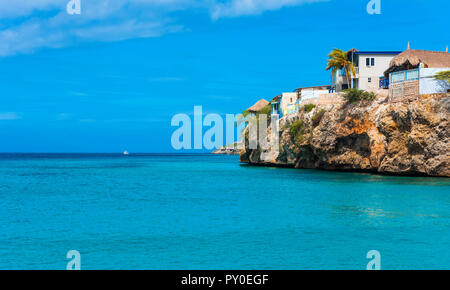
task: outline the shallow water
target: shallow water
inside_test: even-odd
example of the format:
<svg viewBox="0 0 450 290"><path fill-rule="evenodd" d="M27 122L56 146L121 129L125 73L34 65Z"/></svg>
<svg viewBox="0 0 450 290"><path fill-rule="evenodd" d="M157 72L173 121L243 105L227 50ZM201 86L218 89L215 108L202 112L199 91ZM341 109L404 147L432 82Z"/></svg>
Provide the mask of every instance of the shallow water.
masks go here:
<svg viewBox="0 0 450 290"><path fill-rule="evenodd" d="M240 166L237 157L209 155L143 155L126 157L118 155L7 155L0 155L0 269L66 269L66 252L77 249L81 254L82 269L365 269L369 260L365 258L368 251L377 250L381 253L382 269L450 269L450 180L445 178L397 177L364 174Z"/></svg>

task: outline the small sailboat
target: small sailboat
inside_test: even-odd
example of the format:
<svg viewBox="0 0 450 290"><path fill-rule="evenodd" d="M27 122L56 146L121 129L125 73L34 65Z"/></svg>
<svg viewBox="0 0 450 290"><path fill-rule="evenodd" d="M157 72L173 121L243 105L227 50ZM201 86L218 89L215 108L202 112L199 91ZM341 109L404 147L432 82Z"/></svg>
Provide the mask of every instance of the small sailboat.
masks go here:
<svg viewBox="0 0 450 290"><path fill-rule="evenodd" d="M126 149L123 153L123 155L128 156L129 154L129 153Z"/></svg>

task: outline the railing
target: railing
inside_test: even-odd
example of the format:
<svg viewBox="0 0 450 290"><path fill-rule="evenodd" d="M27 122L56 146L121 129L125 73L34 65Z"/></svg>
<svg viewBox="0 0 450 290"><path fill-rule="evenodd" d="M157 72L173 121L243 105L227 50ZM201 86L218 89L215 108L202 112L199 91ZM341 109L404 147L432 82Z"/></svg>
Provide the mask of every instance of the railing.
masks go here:
<svg viewBox="0 0 450 290"><path fill-rule="evenodd" d="M419 69L413 69L415 70L410 70L397 72L391 73L391 75L390 80L391 78L391 83L398 83L402 82L409 81L419 80Z"/></svg>
<svg viewBox="0 0 450 290"><path fill-rule="evenodd" d="M271 106L271 111L272 115L279 115L281 119L282 114L282 110L280 110L280 104L278 103L272 103Z"/></svg>
<svg viewBox="0 0 450 290"><path fill-rule="evenodd" d="M390 88L389 87L389 78L383 77L379 79L379 88L386 89Z"/></svg>

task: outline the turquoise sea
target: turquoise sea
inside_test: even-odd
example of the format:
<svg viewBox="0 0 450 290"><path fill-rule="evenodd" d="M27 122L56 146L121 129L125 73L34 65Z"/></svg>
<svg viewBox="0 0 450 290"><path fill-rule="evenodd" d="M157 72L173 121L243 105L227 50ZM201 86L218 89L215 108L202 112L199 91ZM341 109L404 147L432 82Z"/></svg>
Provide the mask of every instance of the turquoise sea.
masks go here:
<svg viewBox="0 0 450 290"><path fill-rule="evenodd" d="M450 180L445 178L397 177L366 174L254 167L239 164L236 156L190 155L45 155L2 154L0 160L0 269L66 269L66 252L77 249L81 254L81 269L365 269L369 261L366 257L368 250L380 251L382 269L450 269Z"/></svg>

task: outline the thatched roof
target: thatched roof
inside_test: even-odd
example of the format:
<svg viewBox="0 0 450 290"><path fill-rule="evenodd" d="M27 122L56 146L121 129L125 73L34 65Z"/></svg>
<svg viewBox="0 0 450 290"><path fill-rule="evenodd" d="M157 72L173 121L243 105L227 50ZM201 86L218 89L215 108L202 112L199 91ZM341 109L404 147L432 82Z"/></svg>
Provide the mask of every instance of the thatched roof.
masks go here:
<svg viewBox="0 0 450 290"><path fill-rule="evenodd" d="M450 67L450 54L447 52L434 51L418 50L414 50L408 49L400 54L393 58L390 63L390 68L384 74L400 70L417 68L421 62L425 68L443 68Z"/></svg>
<svg viewBox="0 0 450 290"><path fill-rule="evenodd" d="M256 113L260 111L264 108L269 105L269 102L264 99L262 99L255 103L254 105L247 109L247 111L252 113Z"/></svg>

